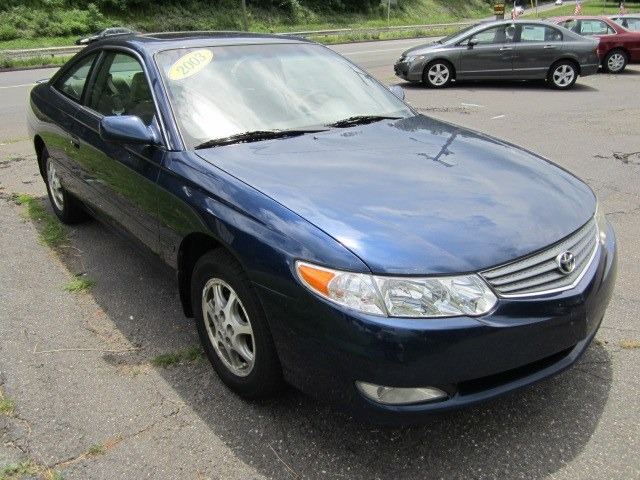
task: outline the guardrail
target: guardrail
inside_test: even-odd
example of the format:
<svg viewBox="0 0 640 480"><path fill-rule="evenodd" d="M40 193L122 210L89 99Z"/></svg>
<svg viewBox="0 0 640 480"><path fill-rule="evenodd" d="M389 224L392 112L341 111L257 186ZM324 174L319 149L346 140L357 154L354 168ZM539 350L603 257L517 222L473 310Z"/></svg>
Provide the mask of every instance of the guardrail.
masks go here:
<svg viewBox="0 0 640 480"><path fill-rule="evenodd" d="M12 60L19 59L25 59L39 57L46 57L67 56L72 55L84 48L80 46L69 46L67 47L49 47L33 49L22 49L0 50L0 55Z"/></svg>
<svg viewBox="0 0 640 480"><path fill-rule="evenodd" d="M382 33L394 31L438 31L459 28L463 28L474 24L478 22L456 22L458 23L437 24L398 26L394 26L379 28L362 28L354 29L350 28L325 30L307 31L281 33L284 35L299 36L305 38L312 37L331 36L355 34L361 34Z"/></svg>
<svg viewBox="0 0 640 480"><path fill-rule="evenodd" d="M387 32L410 31L422 31L426 32L441 31L465 27L473 24L473 22L460 22L456 23L400 26L394 26L382 28L349 28L277 33L281 35L296 36L304 38L354 35L363 34L378 34ZM66 47L51 47L31 49L22 49L0 50L0 55L12 60L39 57L46 57L67 56L75 54L83 48L82 46L68 46Z"/></svg>

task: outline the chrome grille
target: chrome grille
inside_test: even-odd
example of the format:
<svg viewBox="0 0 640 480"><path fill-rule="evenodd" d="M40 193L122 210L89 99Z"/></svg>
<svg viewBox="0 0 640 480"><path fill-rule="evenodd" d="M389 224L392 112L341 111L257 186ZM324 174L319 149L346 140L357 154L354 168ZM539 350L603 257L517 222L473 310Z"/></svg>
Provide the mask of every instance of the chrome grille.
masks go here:
<svg viewBox="0 0 640 480"><path fill-rule="evenodd" d="M597 250L598 228L593 218L586 224L568 237L547 249L536 254L511 263L481 272L481 276L503 297L515 297L536 295L570 289L579 282L594 258ZM560 271L555 259L566 250L572 252L575 257L575 268L568 276Z"/></svg>

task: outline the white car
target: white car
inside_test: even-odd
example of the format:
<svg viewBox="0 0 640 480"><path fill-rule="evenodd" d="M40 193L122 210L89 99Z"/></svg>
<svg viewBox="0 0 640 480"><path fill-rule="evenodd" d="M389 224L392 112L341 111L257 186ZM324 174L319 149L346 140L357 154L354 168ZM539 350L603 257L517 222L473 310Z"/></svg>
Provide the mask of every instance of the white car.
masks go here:
<svg viewBox="0 0 640 480"><path fill-rule="evenodd" d="M555 5L559 6L563 5L563 0L555 0Z"/></svg>

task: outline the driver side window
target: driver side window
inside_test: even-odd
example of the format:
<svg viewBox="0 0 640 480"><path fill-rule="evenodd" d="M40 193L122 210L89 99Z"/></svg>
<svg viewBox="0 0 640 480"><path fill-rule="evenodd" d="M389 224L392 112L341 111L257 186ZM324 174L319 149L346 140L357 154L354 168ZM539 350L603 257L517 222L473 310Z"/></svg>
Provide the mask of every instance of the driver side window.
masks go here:
<svg viewBox="0 0 640 480"><path fill-rule="evenodd" d="M504 43L510 41L507 34L507 29L512 27L508 27L504 25L493 27L478 33L472 37L472 40L476 40L479 45L485 44L489 44Z"/></svg>
<svg viewBox="0 0 640 480"><path fill-rule="evenodd" d="M106 116L119 115L135 115L141 118L145 124L149 125L155 113L153 99L146 76L139 62L132 56L122 53L110 53L106 59L97 75L93 90L90 94L88 106L101 114Z"/></svg>

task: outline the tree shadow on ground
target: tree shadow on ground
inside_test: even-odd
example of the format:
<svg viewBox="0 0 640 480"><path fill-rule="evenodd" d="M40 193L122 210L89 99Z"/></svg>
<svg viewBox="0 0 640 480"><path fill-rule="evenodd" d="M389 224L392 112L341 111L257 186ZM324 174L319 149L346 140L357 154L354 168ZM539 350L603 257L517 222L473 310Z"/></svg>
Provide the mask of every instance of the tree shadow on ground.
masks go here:
<svg viewBox="0 0 640 480"><path fill-rule="evenodd" d="M565 466L583 450L594 432L606 405L612 381L611 359L605 348L594 344L572 370L528 389L482 405L434 417L425 425L408 428L379 427L356 421L292 389L269 401L248 403L226 390L206 361L159 370L160 374L182 399L239 458L267 477L276 478L420 479L515 478L542 479ZM71 272L83 271L97 283L91 295L130 342L141 346L142 350L105 359L113 363L138 365L162 353L182 350L198 342L193 322L183 317L174 281L107 228L94 221L75 227L72 241L74 254L63 259Z"/></svg>

